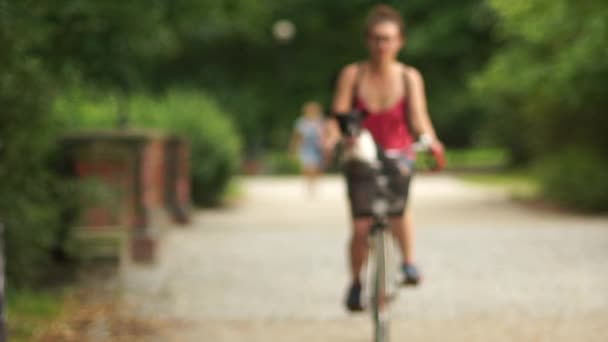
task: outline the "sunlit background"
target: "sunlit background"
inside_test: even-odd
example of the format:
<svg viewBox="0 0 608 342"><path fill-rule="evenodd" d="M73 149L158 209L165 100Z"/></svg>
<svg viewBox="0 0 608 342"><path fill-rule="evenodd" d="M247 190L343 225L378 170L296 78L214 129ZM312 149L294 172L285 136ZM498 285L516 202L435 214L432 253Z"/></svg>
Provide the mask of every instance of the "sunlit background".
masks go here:
<svg viewBox="0 0 608 342"><path fill-rule="evenodd" d="M11 341L258 341L370 341L369 316L351 317L341 307L347 276L345 245L349 224L338 160L334 160L319 182L316 197L309 199L297 160L288 151L295 123L306 101L319 101L327 115L335 77L343 65L366 58L362 34L366 13L377 0L199 0L59 1L0 0L0 221L2 225L6 294L1 303ZM489 0L433 1L383 1L397 8L406 21L406 46L399 59L419 69L424 77L430 113L438 135L447 147L447 171L440 175L421 175L414 186L413 209L419 231L419 261L430 277L420 290L407 291L395 307L394 340L439 341L608 341L608 114L608 5L607 1Z"/></svg>

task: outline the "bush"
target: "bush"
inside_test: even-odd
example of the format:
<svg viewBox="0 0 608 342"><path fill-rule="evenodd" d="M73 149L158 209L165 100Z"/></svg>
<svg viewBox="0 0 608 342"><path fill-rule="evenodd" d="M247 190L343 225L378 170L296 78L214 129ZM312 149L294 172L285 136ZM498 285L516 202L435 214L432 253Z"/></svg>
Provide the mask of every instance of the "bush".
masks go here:
<svg viewBox="0 0 608 342"><path fill-rule="evenodd" d="M127 102L129 126L135 128L151 128L166 133L174 133L188 138L191 145L192 198L195 204L202 205L216 205L238 167L240 148L240 140L229 118L208 95L198 91L173 90L158 98L145 94L134 95ZM69 96L56 101L55 108L66 120L69 128L110 128L115 126L117 114L118 99L110 97L94 98L80 92L74 92Z"/></svg>
<svg viewBox="0 0 608 342"><path fill-rule="evenodd" d="M608 179L607 175L608 161L598 153L579 147L570 147L547 158L538 164L537 169L542 190L547 197L562 205L582 210L595 212L608 211Z"/></svg>
<svg viewBox="0 0 608 342"><path fill-rule="evenodd" d="M195 203L201 205L214 205L218 203L230 180L237 170L239 161L240 140L227 114L221 111L212 99L203 93L192 91L172 91L158 101L143 95L133 97L130 103L129 109L134 126L156 128L183 135L190 139L192 158L192 195Z"/></svg>
<svg viewBox="0 0 608 342"><path fill-rule="evenodd" d="M49 80L39 62L22 54L0 35L0 43L5 49L0 57L0 131L0 220L5 226L4 238L6 249L6 270L8 282L11 286L30 286L40 284L43 278L54 271L53 267L52 251L58 249L59 237L64 230L63 214L68 201L62 199L61 193L68 190L52 170L52 159L57 131L56 120L49 114Z"/></svg>
<svg viewBox="0 0 608 342"><path fill-rule="evenodd" d="M272 152L267 154L264 162L265 166L265 171L271 174L282 175L295 175L300 173L300 166L298 160L290 154L283 152Z"/></svg>

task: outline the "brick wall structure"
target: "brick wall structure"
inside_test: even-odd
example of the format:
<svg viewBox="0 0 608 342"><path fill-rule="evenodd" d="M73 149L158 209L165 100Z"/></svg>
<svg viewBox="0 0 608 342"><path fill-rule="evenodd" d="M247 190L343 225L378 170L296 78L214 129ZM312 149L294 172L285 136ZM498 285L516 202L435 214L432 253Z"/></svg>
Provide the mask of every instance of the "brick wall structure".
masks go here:
<svg viewBox="0 0 608 342"><path fill-rule="evenodd" d="M123 237L126 253L129 259L139 262L154 262L158 257L163 234L172 221L180 223L188 222L189 196L189 178L189 151L186 144L182 139L151 132L114 131L78 133L66 136L60 141L68 173L80 180L94 180L86 183L95 185L85 189L85 193L91 192L83 201L83 209L77 231L86 236L104 235ZM178 148L173 152L168 141L175 141ZM176 219L175 206L180 207L179 218ZM177 157L170 157L173 153ZM179 203L173 206L168 204Z"/></svg>

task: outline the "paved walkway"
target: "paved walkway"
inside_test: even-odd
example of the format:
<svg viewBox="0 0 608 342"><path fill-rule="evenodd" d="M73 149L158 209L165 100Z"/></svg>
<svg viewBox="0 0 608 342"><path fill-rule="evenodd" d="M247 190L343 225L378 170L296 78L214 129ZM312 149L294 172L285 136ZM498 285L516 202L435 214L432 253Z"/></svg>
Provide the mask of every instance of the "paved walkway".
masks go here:
<svg viewBox="0 0 608 342"><path fill-rule="evenodd" d="M531 210L514 204L501 192L466 184L448 176L417 177L413 189L413 207L417 229L417 256L425 275L425 283L420 288L401 291L393 310L394 320L392 328L394 340L423 341L608 341L608 219L579 217ZM183 321L174 331L175 341L370 341L371 329L368 314L351 316L343 310L342 301L348 279L345 247L348 234L348 217L341 178L327 177L322 180L314 200L308 197L300 180L295 178L252 178L241 181L246 195L240 204L230 209L206 211L197 214L191 227L171 231L166 238L163 262L155 268L135 268L126 280L126 294L142 316Z"/></svg>

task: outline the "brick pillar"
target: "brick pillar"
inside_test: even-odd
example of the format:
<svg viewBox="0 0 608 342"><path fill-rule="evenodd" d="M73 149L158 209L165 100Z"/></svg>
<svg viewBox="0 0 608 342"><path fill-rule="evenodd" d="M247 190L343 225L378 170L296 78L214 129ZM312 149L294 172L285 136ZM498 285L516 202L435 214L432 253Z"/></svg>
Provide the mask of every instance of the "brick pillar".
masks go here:
<svg viewBox="0 0 608 342"><path fill-rule="evenodd" d="M132 260L143 262L154 262L158 257L162 235L168 224L164 193L166 164L165 155L165 137L157 134L134 132L89 132L64 137L61 142L70 172L77 179L95 179L101 190L112 195L99 202L83 199L84 208L77 231L85 237L98 236L124 236L126 248Z"/></svg>
<svg viewBox="0 0 608 342"><path fill-rule="evenodd" d="M158 255L163 233L168 224L168 217L165 205L164 195L166 171L165 148L164 137L151 137L139 147L139 156L135 176L137 193L136 204L136 224L133 228L131 242L132 256L134 260L144 262L155 261Z"/></svg>
<svg viewBox="0 0 608 342"><path fill-rule="evenodd" d="M184 224L189 223L190 199L190 153L188 144L184 139L174 136L166 140L166 180L165 197L167 206L175 223Z"/></svg>

